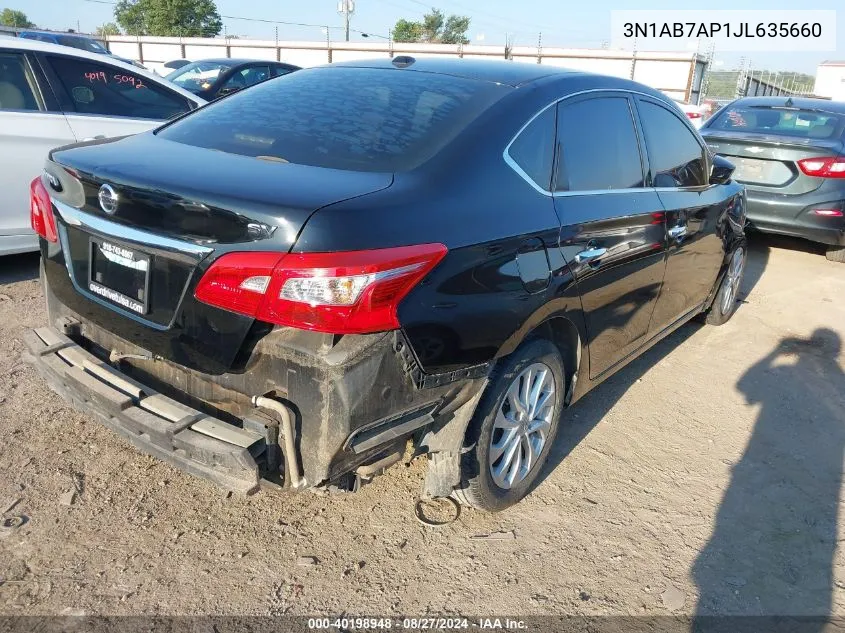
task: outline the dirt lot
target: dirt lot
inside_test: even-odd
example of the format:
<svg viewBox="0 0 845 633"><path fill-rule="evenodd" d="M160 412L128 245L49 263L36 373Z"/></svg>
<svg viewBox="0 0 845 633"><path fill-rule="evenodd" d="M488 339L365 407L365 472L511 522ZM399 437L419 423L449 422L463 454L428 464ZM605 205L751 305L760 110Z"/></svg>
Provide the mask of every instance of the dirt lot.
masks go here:
<svg viewBox="0 0 845 633"><path fill-rule="evenodd" d="M412 515L412 503L424 476L424 462L396 467L357 494L328 495L263 492L250 498L226 497L217 489L141 454L96 423L66 407L20 359L22 331L45 321L34 256L2 258L0 267L0 511L20 499L4 516L26 515L30 522L17 529L0 530L0 612L7 614L183 614L206 613L267 614L664 614L668 613L845 614L845 559L837 547L845 531L838 523L845 442L845 354L845 266L830 263L807 243L757 238L745 281L747 301L728 325L718 328L687 325L570 409L541 486L519 506L495 516L466 510L459 521L437 531L420 526ZM477 538L502 531L511 538ZM299 557L315 557L317 564L303 565Z"/></svg>

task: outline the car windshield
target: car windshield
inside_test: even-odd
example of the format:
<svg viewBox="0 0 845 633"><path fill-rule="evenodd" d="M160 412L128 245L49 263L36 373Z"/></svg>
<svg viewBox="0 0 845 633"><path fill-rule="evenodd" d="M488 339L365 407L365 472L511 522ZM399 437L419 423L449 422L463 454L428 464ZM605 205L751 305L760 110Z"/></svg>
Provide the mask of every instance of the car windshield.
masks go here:
<svg viewBox="0 0 845 633"><path fill-rule="evenodd" d="M834 113L806 109L751 106L738 104L724 109L709 125L709 129L798 137L812 139L836 139L842 136L845 125L845 117Z"/></svg>
<svg viewBox="0 0 845 633"><path fill-rule="evenodd" d="M58 36L57 40L59 44L95 53L108 54L109 52L105 47L95 40L81 37L63 36Z"/></svg>
<svg viewBox="0 0 845 633"><path fill-rule="evenodd" d="M394 172L412 169L431 157L481 113L511 89L502 85L451 76L391 69L341 68L334 67L299 71L258 85L206 107L158 132L161 137L182 143L229 153L299 164L348 170Z"/></svg>
<svg viewBox="0 0 845 633"><path fill-rule="evenodd" d="M222 62L203 61L188 64L171 73L166 76L168 80L183 88L193 92L198 92L208 89L216 81L220 74L230 69L233 65Z"/></svg>

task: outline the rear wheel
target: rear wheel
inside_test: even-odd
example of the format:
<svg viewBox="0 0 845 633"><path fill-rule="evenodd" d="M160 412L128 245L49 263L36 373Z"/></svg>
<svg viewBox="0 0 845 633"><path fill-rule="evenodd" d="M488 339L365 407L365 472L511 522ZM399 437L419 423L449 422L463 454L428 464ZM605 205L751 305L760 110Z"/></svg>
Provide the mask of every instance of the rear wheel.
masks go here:
<svg viewBox="0 0 845 633"><path fill-rule="evenodd" d="M500 511L518 502L529 492L547 458L556 433L563 405L565 386L564 366L557 346L546 340L536 340L528 343L506 358L495 372L468 427L461 462L461 488L455 491L455 498L463 504L487 511Z"/></svg>
<svg viewBox="0 0 845 633"><path fill-rule="evenodd" d="M727 322L733 315L736 309L738 297L746 262L746 248L744 244L737 247L733 252L726 272L722 280L713 303L705 316L705 323L712 325L721 325Z"/></svg>
<svg viewBox="0 0 845 633"><path fill-rule="evenodd" d="M829 246L826 252L826 258L830 261L845 263L845 246Z"/></svg>

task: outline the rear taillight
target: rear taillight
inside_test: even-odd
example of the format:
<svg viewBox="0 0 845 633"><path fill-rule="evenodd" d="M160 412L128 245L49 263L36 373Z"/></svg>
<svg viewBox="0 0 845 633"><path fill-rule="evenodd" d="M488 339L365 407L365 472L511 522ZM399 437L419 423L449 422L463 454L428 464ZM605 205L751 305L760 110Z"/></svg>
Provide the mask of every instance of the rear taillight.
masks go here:
<svg viewBox="0 0 845 633"><path fill-rule="evenodd" d="M812 210L812 213L819 216L826 217L843 217L843 213L841 210L832 208L817 208Z"/></svg>
<svg viewBox="0 0 845 633"><path fill-rule="evenodd" d="M845 158L841 157L818 157L799 160L798 165L802 172L809 176L827 178L845 178Z"/></svg>
<svg viewBox="0 0 845 633"><path fill-rule="evenodd" d="M697 119L702 118L702 114L698 112L688 112L686 113L689 119Z"/></svg>
<svg viewBox="0 0 845 633"><path fill-rule="evenodd" d="M30 187L30 211L31 227L37 234L51 242L57 243L58 239L54 215L52 209L52 205L49 194L41 179L40 175L32 181Z"/></svg>
<svg viewBox="0 0 845 633"><path fill-rule="evenodd" d="M399 325L397 310L400 302L411 290L448 252L443 244L425 244L393 248L329 253L303 253L282 255L278 253L232 253L224 255L214 262L198 283L195 296L200 301L271 323L303 329L338 334L366 333L397 329Z"/></svg>

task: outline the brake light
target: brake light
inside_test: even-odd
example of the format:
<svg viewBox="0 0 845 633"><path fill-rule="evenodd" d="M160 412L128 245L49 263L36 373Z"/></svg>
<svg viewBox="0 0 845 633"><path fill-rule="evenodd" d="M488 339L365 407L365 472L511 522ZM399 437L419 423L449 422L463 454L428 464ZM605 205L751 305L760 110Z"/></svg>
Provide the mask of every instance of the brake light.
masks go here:
<svg viewBox="0 0 845 633"><path fill-rule="evenodd" d="M420 245L362 251L286 254L263 252L225 254L215 261L199 282L195 294L197 300L274 324L309 330L339 334L366 333L397 329L399 325L397 310L400 302L448 252L443 244Z"/></svg>
<svg viewBox="0 0 845 633"><path fill-rule="evenodd" d="M817 208L812 211L815 215L826 217L843 217L843 213L840 209L821 208Z"/></svg>
<svg viewBox="0 0 845 633"><path fill-rule="evenodd" d="M818 157L799 160L798 165L802 172L809 176L827 178L845 178L845 158L841 157Z"/></svg>
<svg viewBox="0 0 845 633"><path fill-rule="evenodd" d="M31 227L37 234L51 242L57 242L58 238L56 229L55 218L52 209L52 204L47 190L40 176L32 181L30 187L30 213Z"/></svg>
<svg viewBox="0 0 845 633"><path fill-rule="evenodd" d="M689 119L695 119L702 118L702 114L698 112L688 112L686 113Z"/></svg>

